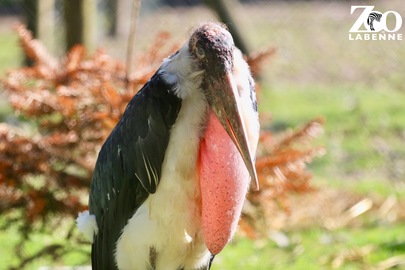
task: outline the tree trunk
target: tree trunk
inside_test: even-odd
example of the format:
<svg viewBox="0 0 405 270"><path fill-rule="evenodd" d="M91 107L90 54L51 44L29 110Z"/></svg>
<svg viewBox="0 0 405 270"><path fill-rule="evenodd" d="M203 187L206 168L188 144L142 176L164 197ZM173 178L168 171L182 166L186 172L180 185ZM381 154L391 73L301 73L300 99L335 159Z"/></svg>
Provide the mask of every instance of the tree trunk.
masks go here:
<svg viewBox="0 0 405 270"><path fill-rule="evenodd" d="M64 0L64 14L66 34L66 49L67 51L75 45L78 44L83 44L83 25L82 6L81 4L82 0Z"/></svg>
<svg viewBox="0 0 405 270"><path fill-rule="evenodd" d="M117 15L118 10L118 7L120 0L106 0L106 15L108 19L108 27L107 34L112 37L115 37L117 34L118 33L117 28L118 24L117 26L118 14Z"/></svg>
<svg viewBox="0 0 405 270"><path fill-rule="evenodd" d="M41 0L24 0L23 3L23 9L25 17L27 28L32 32L35 37L37 37L37 30L38 6L38 2Z"/></svg>
<svg viewBox="0 0 405 270"><path fill-rule="evenodd" d="M90 0L64 0L64 5L65 17L64 15L66 30L66 50L68 50L77 44L82 44L90 51L94 49L95 45L95 36L96 16L97 8L96 1Z"/></svg>
<svg viewBox="0 0 405 270"><path fill-rule="evenodd" d="M236 19L232 15L232 13L230 9L232 5L235 5L237 1L233 0L204 0L205 4L207 5L216 12L220 20L227 25L229 31L232 35L236 46L246 55L249 55L250 51L244 39L237 26Z"/></svg>
<svg viewBox="0 0 405 270"><path fill-rule="evenodd" d="M53 51L54 47L54 41L55 43L54 37L55 15L55 0L38 0L38 7L37 30L37 38L39 38L48 49L49 51Z"/></svg>
<svg viewBox="0 0 405 270"><path fill-rule="evenodd" d="M46 46L48 50L52 51L54 42L54 20L55 0L23 0L23 8L25 15L27 28L32 32L34 37L40 40ZM24 59L26 64L31 65L30 61L28 59Z"/></svg>
<svg viewBox="0 0 405 270"><path fill-rule="evenodd" d="M118 0L117 3L117 12L119 15L117 19L117 34L121 36L127 37L129 33L130 25L131 24L127 23L131 21L131 10L133 3L134 0Z"/></svg>

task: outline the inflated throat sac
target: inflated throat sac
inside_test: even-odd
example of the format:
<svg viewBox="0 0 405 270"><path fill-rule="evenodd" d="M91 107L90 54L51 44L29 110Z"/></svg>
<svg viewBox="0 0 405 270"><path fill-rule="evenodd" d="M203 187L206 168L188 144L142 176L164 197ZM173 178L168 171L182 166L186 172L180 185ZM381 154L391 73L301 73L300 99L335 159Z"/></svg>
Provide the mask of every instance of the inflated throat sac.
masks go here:
<svg viewBox="0 0 405 270"><path fill-rule="evenodd" d="M209 119L206 131L203 139L200 145L199 168L202 205L202 230L206 246L212 254L218 254L231 239L236 230L245 198L248 189L250 177L242 158L233 142L212 110L209 114Z"/></svg>

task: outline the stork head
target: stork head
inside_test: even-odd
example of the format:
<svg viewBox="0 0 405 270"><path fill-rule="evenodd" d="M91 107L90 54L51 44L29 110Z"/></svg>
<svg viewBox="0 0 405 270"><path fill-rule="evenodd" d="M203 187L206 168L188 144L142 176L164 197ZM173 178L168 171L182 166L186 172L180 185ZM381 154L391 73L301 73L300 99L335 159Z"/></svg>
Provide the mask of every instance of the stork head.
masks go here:
<svg viewBox="0 0 405 270"><path fill-rule="evenodd" d="M241 107L239 100L239 93L234 74L234 53L235 47L232 36L225 28L213 23L206 23L195 30L190 39L189 44L189 49L199 68L204 71L204 76L202 82L202 88L211 109L215 114L238 150L244 162L256 189L258 189L258 184L253 154L250 147Z"/></svg>

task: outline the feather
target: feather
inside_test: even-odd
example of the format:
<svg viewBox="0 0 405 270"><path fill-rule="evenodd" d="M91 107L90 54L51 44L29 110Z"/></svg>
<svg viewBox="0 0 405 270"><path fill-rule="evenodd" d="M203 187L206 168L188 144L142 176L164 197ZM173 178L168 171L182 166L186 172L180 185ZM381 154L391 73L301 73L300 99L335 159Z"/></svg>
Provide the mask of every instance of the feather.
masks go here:
<svg viewBox="0 0 405 270"><path fill-rule="evenodd" d="M95 234L96 236L98 232L98 229L95 215L91 215L88 210L87 210L80 213L79 214L76 220L77 226L79 230L80 231L91 241L93 242L93 238Z"/></svg>

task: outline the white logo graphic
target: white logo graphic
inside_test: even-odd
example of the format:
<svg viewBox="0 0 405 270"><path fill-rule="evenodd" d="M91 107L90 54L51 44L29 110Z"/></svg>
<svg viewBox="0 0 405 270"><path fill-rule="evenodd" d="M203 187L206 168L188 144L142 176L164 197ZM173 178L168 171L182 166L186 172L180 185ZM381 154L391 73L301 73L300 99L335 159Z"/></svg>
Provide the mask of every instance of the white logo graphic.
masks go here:
<svg viewBox="0 0 405 270"><path fill-rule="evenodd" d="M402 25L402 17L398 12L394 11L387 11L383 13L379 11L374 10L374 6L351 6L351 15L357 10L363 10L349 31L349 40L402 40L402 34L394 33L401 29ZM391 23L387 25L387 20L394 21L394 28ZM353 35L350 33L358 33Z"/></svg>

